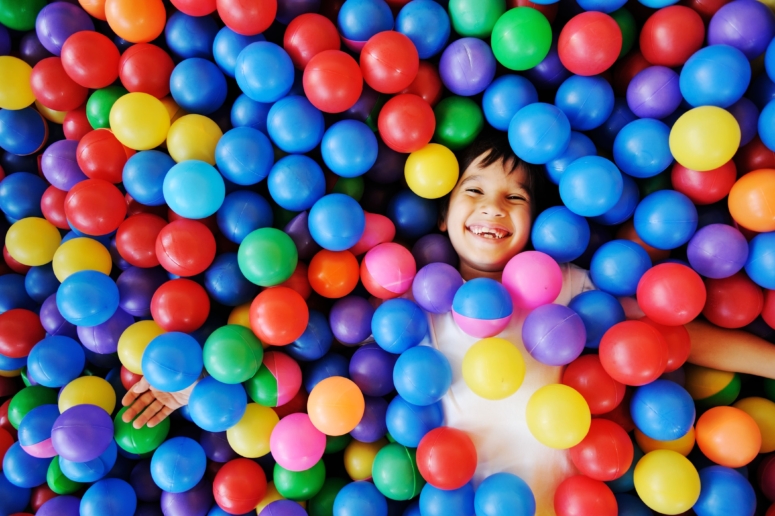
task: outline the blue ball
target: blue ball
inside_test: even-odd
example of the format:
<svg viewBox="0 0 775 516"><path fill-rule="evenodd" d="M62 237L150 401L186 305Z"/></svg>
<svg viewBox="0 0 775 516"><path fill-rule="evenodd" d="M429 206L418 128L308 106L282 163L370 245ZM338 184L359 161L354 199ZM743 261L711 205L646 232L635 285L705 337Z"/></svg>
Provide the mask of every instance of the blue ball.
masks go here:
<svg viewBox="0 0 775 516"><path fill-rule="evenodd" d="M422 516L419 504L419 500L416 500L409 505L402 514L402 516Z"/></svg>
<svg viewBox="0 0 775 516"><path fill-rule="evenodd" d="M274 144L285 152L297 154L309 152L321 142L325 129L325 122L322 112L311 104L304 96L291 95L276 102L269 111L267 118L267 126L268 134Z"/></svg>
<svg viewBox="0 0 775 516"><path fill-rule="evenodd" d="M80 510L80 516L133 516L137 507L137 499L134 490L126 481L116 478L109 478L98 481L88 488L81 499Z"/></svg>
<svg viewBox="0 0 775 516"><path fill-rule="evenodd" d="M403 352L396 362L393 372L393 379L396 390L400 396L410 403L421 406L426 406L440 401L450 387L452 380L452 371L448 359L439 351L429 346L415 346Z"/></svg>
<svg viewBox="0 0 775 516"><path fill-rule="evenodd" d="M535 220L531 233L531 240L535 249L549 255L559 263L571 262L583 254L589 244L590 236L589 225L585 218L575 214L565 207L561 206L554 206L541 213Z"/></svg>
<svg viewBox="0 0 775 516"><path fill-rule="evenodd" d="M680 72L679 85L682 96L692 106L714 106L725 108L730 106L742 98L749 86L751 79L751 66L745 54L736 48L724 44L708 46L697 51L687 60Z"/></svg>
<svg viewBox="0 0 775 516"><path fill-rule="evenodd" d="M504 472L491 475L480 484L475 494L474 505L476 516L492 516L531 515L535 513L536 507L535 497L527 483L519 477L513 474Z"/></svg>
<svg viewBox="0 0 775 516"><path fill-rule="evenodd" d="M46 482L46 477L51 458L38 458L34 457L23 450L18 440L7 450L3 459L2 468L5 478L12 484L18 487L27 488L36 487Z"/></svg>
<svg viewBox="0 0 775 516"><path fill-rule="evenodd" d="M208 217L216 213L223 203L225 196L225 184L222 176L212 165L198 160L187 160L173 166L165 176L163 184L163 192L165 201L174 212L183 217L191 219L200 219Z"/></svg>
<svg viewBox="0 0 775 516"><path fill-rule="evenodd" d="M538 102L528 105L519 110L510 121L508 129L508 136L510 144L515 154L526 162L534 164L546 164L561 155L567 148L570 141L571 125L566 115L554 105Z"/></svg>
<svg viewBox="0 0 775 516"><path fill-rule="evenodd" d="M636 496L630 494L618 493L615 496L618 508L618 516L653 516L653 512Z"/></svg>
<svg viewBox="0 0 775 516"><path fill-rule="evenodd" d="M538 94L534 85L527 79L521 76L513 74L508 74L497 78L486 88L482 100L482 107L487 122L495 128L502 131L507 131L511 120L518 111L528 105L538 102Z"/></svg>
<svg viewBox="0 0 775 516"><path fill-rule="evenodd" d="M26 155L35 153L43 146L48 136L48 127L44 118L32 106L19 110L0 109L0 148L10 153L18 155Z"/></svg>
<svg viewBox="0 0 775 516"><path fill-rule="evenodd" d="M10 482L5 475L0 474L0 514L12 514L23 511L29 503L31 495L31 489L18 487Z"/></svg>
<svg viewBox="0 0 775 516"><path fill-rule="evenodd" d="M323 357L330 349L333 343L333 335L327 317L321 312L314 310L310 310L308 324L303 334L294 342L284 347L283 351L298 361L312 361Z"/></svg>
<svg viewBox="0 0 775 516"><path fill-rule="evenodd" d="M217 302L227 306L237 306L249 302L257 295L259 287L245 278L239 268L238 263L237 253L224 253L217 256L213 262L204 273L204 286L210 296Z"/></svg>
<svg viewBox="0 0 775 516"><path fill-rule="evenodd" d="M267 177L274 162L274 152L271 142L263 132L252 127L237 127L226 132L216 145L215 158L218 169L224 178L238 185L255 185Z"/></svg>
<svg viewBox="0 0 775 516"><path fill-rule="evenodd" d="M51 434L54 423L60 414L57 404L45 404L36 407L31 410L24 416L19 425L18 430L18 441L23 450L30 454L34 453L38 457L54 456L56 453L51 442Z"/></svg>
<svg viewBox="0 0 775 516"><path fill-rule="evenodd" d="M635 295L638 283L643 274L652 267L652 263L650 257L643 247L636 243L628 240L613 240L602 245L593 255L590 267L591 279L599 289L614 296L630 296Z"/></svg>
<svg viewBox="0 0 775 516"><path fill-rule="evenodd" d="M212 43L212 52L215 62L225 75L232 78L235 77L236 62L239 54L245 47L254 42L265 41L265 37L261 34L247 36L239 34L227 27L222 27L214 37Z"/></svg>
<svg viewBox="0 0 775 516"><path fill-rule="evenodd" d="M169 170L175 165L175 161L166 153L155 150L137 152L127 160L123 170L123 184L126 190L137 202L149 206L159 206L165 204L163 189L164 179Z"/></svg>
<svg viewBox="0 0 775 516"><path fill-rule="evenodd" d="M303 378L305 390L309 393L320 381L333 376L339 376L349 378L349 360L345 357L337 353L329 352L321 358L314 361L307 365L304 372Z"/></svg>
<svg viewBox="0 0 775 516"><path fill-rule="evenodd" d="M622 195L623 187L623 181L621 173L614 163L607 159L599 156L584 156L571 163L562 174L559 184L560 197L569 210L584 217L592 217L602 215L614 207Z"/></svg>
<svg viewBox="0 0 775 516"><path fill-rule="evenodd" d="M691 509L699 516L751 515L755 513L757 505L756 493L748 480L736 470L721 466L715 465L704 468L699 471L701 490L699 498Z"/></svg>
<svg viewBox="0 0 775 516"><path fill-rule="evenodd" d="M410 448L416 448L423 437L430 431L443 425L444 421L444 414L441 402L437 402L426 406L419 406L410 403L397 394L389 403L386 415L387 429L396 442Z"/></svg>
<svg viewBox="0 0 775 516"><path fill-rule="evenodd" d="M427 234L435 228L438 218L438 212L436 202L432 200L419 197L412 190L407 189L399 192L390 199L387 209L387 215L396 227L397 236L415 239Z"/></svg>
<svg viewBox="0 0 775 516"><path fill-rule="evenodd" d="M670 128L664 123L658 120L645 118L633 121L623 127L615 138L613 150L615 164L625 173L636 178L646 178L655 176L668 168L673 160L669 145Z"/></svg>
<svg viewBox="0 0 775 516"><path fill-rule="evenodd" d="M479 320L493 320L506 318L511 316L513 312L513 304L510 294L500 282L489 278L475 278L464 283L456 292L453 298L452 309L454 313L467 318Z"/></svg>
<svg viewBox="0 0 775 516"><path fill-rule="evenodd" d="M183 59L194 58L203 58L207 59L212 58L213 42L218 32L218 26L213 17L209 16L190 16L178 11L168 18L165 28L165 39L170 50L177 56Z"/></svg>
<svg viewBox="0 0 775 516"><path fill-rule="evenodd" d="M345 194L333 193L320 198L312 207L309 213L308 225L310 233L315 242L323 248L332 251L342 251L350 248L358 242L363 234L365 227L365 214L357 201Z"/></svg>
<svg viewBox="0 0 775 516"><path fill-rule="evenodd" d="M614 106L614 92L608 81L598 76L585 76L573 75L564 81L559 88L555 97L555 104L567 117L573 130L582 131L595 129L604 123L612 113Z"/></svg>
<svg viewBox="0 0 775 516"><path fill-rule="evenodd" d="M775 289L775 233L770 232L768 233L762 233L754 237L749 243L749 254L745 266L745 270L748 275L757 285L770 290Z"/></svg>
<svg viewBox="0 0 775 516"><path fill-rule="evenodd" d="M677 3L677 0L639 0L642 4L650 8L655 9L660 9Z"/></svg>
<svg viewBox="0 0 775 516"><path fill-rule="evenodd" d="M682 193L672 190L662 190L653 193L641 200L634 214L634 227L639 237L647 244L658 249L668 250L677 248L689 241L696 231L698 222L698 216L696 208L689 198Z"/></svg>
<svg viewBox="0 0 775 516"><path fill-rule="evenodd" d="M378 141L372 130L365 123L355 120L342 120L334 124L326 130L321 143L321 152L323 160L330 170L341 177L351 178L363 175L376 163L378 152Z"/></svg>
<svg viewBox="0 0 775 516"><path fill-rule="evenodd" d="M155 451L151 460L151 475L156 485L164 491L172 493L181 493L187 491L197 485L204 475L207 464L207 458L201 445L196 441L188 437L173 437L160 445Z"/></svg>
<svg viewBox="0 0 775 516"><path fill-rule="evenodd" d="M227 84L223 72L211 61L199 57L186 59L177 64L170 77L170 89L172 97L179 106L188 112L204 115L211 114L223 105L227 95Z"/></svg>
<svg viewBox="0 0 775 516"><path fill-rule="evenodd" d="M775 101L771 101L766 104L762 110L758 120L758 132L762 141L770 150L775 149Z"/></svg>
<svg viewBox="0 0 775 516"><path fill-rule="evenodd" d="M83 483L89 483L97 481L103 478L109 474L116 463L117 459L117 446L115 440L110 442L109 446L98 458L85 462L73 462L63 458L61 456L54 459L59 461L59 465L62 472L66 477L73 481Z"/></svg>
<svg viewBox="0 0 775 516"><path fill-rule="evenodd" d="M630 405L630 413L637 428L644 434L653 439L661 441L669 441L678 439L685 436L693 426L695 419L695 409L693 399L683 387L671 381L658 379L651 383L638 388L633 395Z"/></svg>
<svg viewBox="0 0 775 516"><path fill-rule="evenodd" d="M202 350L197 341L190 335L179 332L169 332L155 337L145 349L142 355L141 367L146 379L153 388L168 392L174 392L182 390L193 384L201 374L203 365Z"/></svg>
<svg viewBox="0 0 775 516"><path fill-rule="evenodd" d="M380 32L392 30L394 25L393 14L388 4L382 0L347 0L342 6L338 14L338 27L342 37L349 40L359 42L365 42L374 35Z"/></svg>
<svg viewBox="0 0 775 516"><path fill-rule="evenodd" d="M586 11L597 11L607 13L611 13L621 8L627 3L626 0L579 0L578 3L581 8Z"/></svg>
<svg viewBox="0 0 775 516"><path fill-rule="evenodd" d="M273 213L270 204L260 194L247 190L238 190L227 195L217 213L217 224L223 235L235 244L240 244L248 234L257 229L265 227L271 227L273 222Z"/></svg>
<svg viewBox="0 0 775 516"><path fill-rule="evenodd" d="M245 412L247 405L247 395L242 384L224 384L211 377L206 377L197 384L191 394L189 402L189 411L194 423L204 430L212 432L224 432L239 422Z"/></svg>
<svg viewBox="0 0 775 516"><path fill-rule="evenodd" d="M278 160L271 169L267 181L268 189L271 197L280 207L292 211L302 211L310 209L326 194L326 183L323 171L316 161L305 155L289 155Z"/></svg>
<svg viewBox="0 0 775 516"><path fill-rule="evenodd" d="M108 276L101 272L90 270L85 270L70 274L59 287L56 294L56 303L59 311L66 321L77 326L96 326L105 322L114 314L119 305L119 291L115 282Z"/></svg>
<svg viewBox="0 0 775 516"><path fill-rule="evenodd" d="M42 304L48 297L56 292L60 283L54 274L52 265L50 263L42 266L32 266L24 278L24 284L27 294L35 301Z"/></svg>
<svg viewBox="0 0 775 516"><path fill-rule="evenodd" d="M470 482L460 488L453 490L444 490L433 487L431 484L426 484L421 491L419 500L421 513L424 516L471 516L475 511L475 495L473 486Z"/></svg>
<svg viewBox="0 0 775 516"><path fill-rule="evenodd" d="M45 180L34 174L25 172L18 172L6 176L0 183L0 208L6 216L17 220L28 217L42 217L41 205L40 201L48 186Z"/></svg>
<svg viewBox="0 0 775 516"><path fill-rule="evenodd" d="M388 507L386 498L376 487L373 483L364 481L359 481L347 484L336 495L333 506L333 516L388 516Z"/></svg>
<svg viewBox="0 0 775 516"><path fill-rule="evenodd" d="M611 114L605 122L599 127L591 132L590 135L597 146L607 149L611 149L617 134L627 124L638 118L630 109L625 98L615 98L614 107Z"/></svg>
<svg viewBox="0 0 775 516"><path fill-rule="evenodd" d="M616 225L621 224L629 220L635 211L640 200L640 192L636 182L628 175L622 173L623 187L622 193L616 204L602 215L593 218L593 221L605 225Z"/></svg>
<svg viewBox="0 0 775 516"><path fill-rule="evenodd" d="M445 9L439 3L432 0L414 0L404 5L398 14L395 24L395 29L409 38L414 44L418 52L420 59L429 59L443 50L449 38L451 30L450 20Z"/></svg>
<svg viewBox="0 0 775 516"><path fill-rule="evenodd" d="M28 357L28 374L38 383L46 387L55 388L62 387L79 377L85 366L85 356L82 346L72 338L64 336L50 336L37 343L32 349Z"/></svg>
<svg viewBox="0 0 775 516"><path fill-rule="evenodd" d="M428 332L428 324L425 314L416 303L407 299L397 298L387 300L376 309L372 318L371 325L372 333L377 344L386 351L396 354L400 354L412 347L417 346L426 336Z"/></svg>
<svg viewBox="0 0 775 516"><path fill-rule="evenodd" d="M25 367L27 363L27 357L17 358L13 358L0 354L0 371L16 371L21 369Z"/></svg>
<svg viewBox="0 0 775 516"><path fill-rule="evenodd" d="M561 177L563 173L571 163L581 157L597 155L597 151L595 146L591 139L583 133L572 131L570 141L568 147L561 155L545 164L545 168L548 176L551 182L558 185Z"/></svg>
<svg viewBox="0 0 775 516"><path fill-rule="evenodd" d="M577 313L584 323L587 337L585 347L594 349L598 348L602 337L612 326L625 320L625 312L619 301L611 295L601 290L590 290L575 296L567 306Z"/></svg>
<svg viewBox="0 0 775 516"><path fill-rule="evenodd" d="M292 89L295 74L293 64L287 53L278 45L264 41L248 44L239 54L236 63L235 77L240 90L251 99L257 102L268 103L275 102L285 96Z"/></svg>
<svg viewBox="0 0 775 516"><path fill-rule="evenodd" d="M244 94L240 94L234 102L231 109L230 116L230 120L234 128L241 127L251 127L265 133L267 132L267 115L273 104L269 103L263 103L254 101Z"/></svg>

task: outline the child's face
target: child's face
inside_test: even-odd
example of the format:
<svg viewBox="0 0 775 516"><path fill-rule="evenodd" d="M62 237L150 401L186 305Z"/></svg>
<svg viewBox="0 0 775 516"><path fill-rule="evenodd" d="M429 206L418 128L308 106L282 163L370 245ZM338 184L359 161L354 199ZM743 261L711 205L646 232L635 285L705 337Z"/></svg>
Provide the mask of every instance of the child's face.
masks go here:
<svg viewBox="0 0 775 516"><path fill-rule="evenodd" d="M481 155L466 169L451 194L447 214L440 227L442 231L447 231L451 242L460 259L460 269L465 279L485 275L499 274L511 258L524 249L530 236L531 220L531 201L526 185L527 175L522 166L510 173L501 160L485 167L480 167Z"/></svg>

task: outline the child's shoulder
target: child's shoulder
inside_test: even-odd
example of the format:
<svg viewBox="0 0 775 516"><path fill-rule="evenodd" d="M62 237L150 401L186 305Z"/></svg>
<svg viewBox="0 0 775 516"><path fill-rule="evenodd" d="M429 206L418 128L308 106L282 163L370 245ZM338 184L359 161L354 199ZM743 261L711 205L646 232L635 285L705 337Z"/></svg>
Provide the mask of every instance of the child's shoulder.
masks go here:
<svg viewBox="0 0 775 516"><path fill-rule="evenodd" d="M581 293L590 290L597 289L591 279L589 271L571 263L560 264L563 277L563 283L561 292L556 302L562 304L568 304L572 298Z"/></svg>

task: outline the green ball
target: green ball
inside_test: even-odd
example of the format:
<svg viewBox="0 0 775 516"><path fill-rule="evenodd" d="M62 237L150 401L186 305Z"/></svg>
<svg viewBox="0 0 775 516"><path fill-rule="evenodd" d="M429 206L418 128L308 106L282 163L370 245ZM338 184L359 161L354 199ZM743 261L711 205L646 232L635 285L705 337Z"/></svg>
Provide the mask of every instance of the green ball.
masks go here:
<svg viewBox="0 0 775 516"><path fill-rule="evenodd" d="M626 8L621 8L609 14L616 22L622 33L622 47L618 58L620 58L627 54L630 51L638 37L638 30L636 21L633 15Z"/></svg>
<svg viewBox="0 0 775 516"><path fill-rule="evenodd" d="M57 391L41 386L32 386L24 388L14 395L9 404L8 409L8 420L15 429L18 429L21 422L25 415L36 407L47 404L57 405Z"/></svg>
<svg viewBox="0 0 775 516"><path fill-rule="evenodd" d="M52 491L58 495L66 495L71 494L79 490L82 484L74 481L65 476L61 469L58 455L50 463L47 471L46 480L48 486Z"/></svg>
<svg viewBox="0 0 775 516"><path fill-rule="evenodd" d="M160 423L152 428L145 425L141 429L136 429L132 426L132 422L128 423L123 423L122 416L129 407L124 407L117 414L114 419L114 438L118 446L129 453L140 455L154 451L159 446L165 441L170 429L170 419L166 418Z"/></svg>
<svg viewBox="0 0 775 516"><path fill-rule="evenodd" d="M225 384L235 384L244 382L254 376L261 365L263 357L263 348L261 343L251 330L241 325L227 325L215 330L207 339L203 348L203 355L204 367L213 378Z"/></svg>
<svg viewBox="0 0 775 516"><path fill-rule="evenodd" d="M416 460L416 449L404 447L396 442L383 447L377 454L372 465L372 475L374 484L381 493L389 499L402 501L411 499L418 495L425 484L425 480L421 477Z"/></svg>
<svg viewBox="0 0 775 516"><path fill-rule="evenodd" d="M522 71L535 67L548 55L552 40L552 32L550 24L544 15L535 9L528 7L517 7L508 11L499 18L492 31L491 44L496 59L504 66L512 70Z"/></svg>
<svg viewBox="0 0 775 516"><path fill-rule="evenodd" d="M695 400L696 407L702 410L704 410L715 407L722 406L730 406L736 401L741 391L742 383L741 377L739 373L735 373L731 381L722 389L718 392L706 398Z"/></svg>
<svg viewBox="0 0 775 516"><path fill-rule="evenodd" d="M47 5L48 0L0 0L0 24L17 31L27 31L35 28L35 24L38 13Z"/></svg>
<svg viewBox="0 0 775 516"><path fill-rule="evenodd" d="M340 436L326 436L326 445L324 453L329 454L337 453L343 451L352 440L351 434L345 434Z"/></svg>
<svg viewBox="0 0 775 516"><path fill-rule="evenodd" d="M114 85L94 91L89 98L86 105L86 112L88 120L93 129L104 128L110 128L109 116L113 105L118 99L129 92L121 86Z"/></svg>
<svg viewBox="0 0 775 516"><path fill-rule="evenodd" d="M238 250L238 263L240 270L249 281L263 287L275 286L287 280L295 270L299 258L295 244L289 235L278 229L265 227L255 230L245 237Z"/></svg>
<svg viewBox="0 0 775 516"><path fill-rule="evenodd" d="M775 402L775 380L769 379L764 379L764 396L770 400Z"/></svg>
<svg viewBox="0 0 775 516"><path fill-rule="evenodd" d="M645 197L657 191L670 189L672 188L671 169L654 176L647 178L640 178L636 180L641 196L641 198Z"/></svg>
<svg viewBox="0 0 775 516"><path fill-rule="evenodd" d="M314 497L309 500L307 507L308 516L333 516L333 507L336 496L341 489L350 482L340 477L333 477L325 480L323 487Z"/></svg>
<svg viewBox="0 0 775 516"><path fill-rule="evenodd" d="M478 135L484 127L484 117L481 109L477 103L470 98L457 96L450 96L438 103L434 109L436 121L436 127L434 135L434 140L452 150L459 150L469 145Z"/></svg>
<svg viewBox="0 0 775 516"><path fill-rule="evenodd" d="M448 8L452 25L455 31L462 36L467 36L485 39L490 36L497 21L506 11L506 4L505 0L450 0Z"/></svg>
<svg viewBox="0 0 775 516"><path fill-rule="evenodd" d="M312 498L319 493L323 486L325 481L326 470L322 459L311 468L303 471L295 472L286 469L277 464L274 467L273 479L277 490L280 495L287 499L297 501L304 501Z"/></svg>
<svg viewBox="0 0 775 516"><path fill-rule="evenodd" d="M246 381L244 385L247 392L250 397L254 402L267 407L278 407L278 383L277 379L264 364L261 364L256 373Z"/></svg>
<svg viewBox="0 0 775 516"><path fill-rule="evenodd" d="M341 193L349 196L358 201L360 201L363 195L365 187L363 177L359 176L358 177L346 178L342 177L338 178L331 193Z"/></svg>

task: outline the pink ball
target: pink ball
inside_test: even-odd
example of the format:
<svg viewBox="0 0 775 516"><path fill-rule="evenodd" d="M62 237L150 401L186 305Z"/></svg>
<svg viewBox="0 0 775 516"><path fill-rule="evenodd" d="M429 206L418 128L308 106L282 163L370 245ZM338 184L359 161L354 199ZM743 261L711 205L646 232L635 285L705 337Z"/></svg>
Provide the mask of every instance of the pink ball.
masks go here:
<svg viewBox="0 0 775 516"><path fill-rule="evenodd" d="M315 465L323 456L326 444L326 436L313 425L308 415L304 413L294 413L283 418L274 428L270 437L270 450L273 457L280 466L291 471L304 471Z"/></svg>
<svg viewBox="0 0 775 516"><path fill-rule="evenodd" d="M416 262L410 251L399 244L389 242L377 245L367 252L363 259L361 266L361 280L368 291L376 297L383 299L395 298L405 293L411 286L416 273Z"/></svg>
<svg viewBox="0 0 775 516"><path fill-rule="evenodd" d="M515 310L519 308L531 310L539 306L553 302L561 292L563 279L562 272L556 261L547 254L536 251L525 251L514 256L507 264L503 271L502 282L511 295Z"/></svg>
<svg viewBox="0 0 775 516"><path fill-rule="evenodd" d="M356 257L365 253L377 245L382 243L391 242L395 236L396 232L395 226L389 218L383 215L365 212L365 229L361 238L350 250Z"/></svg>

